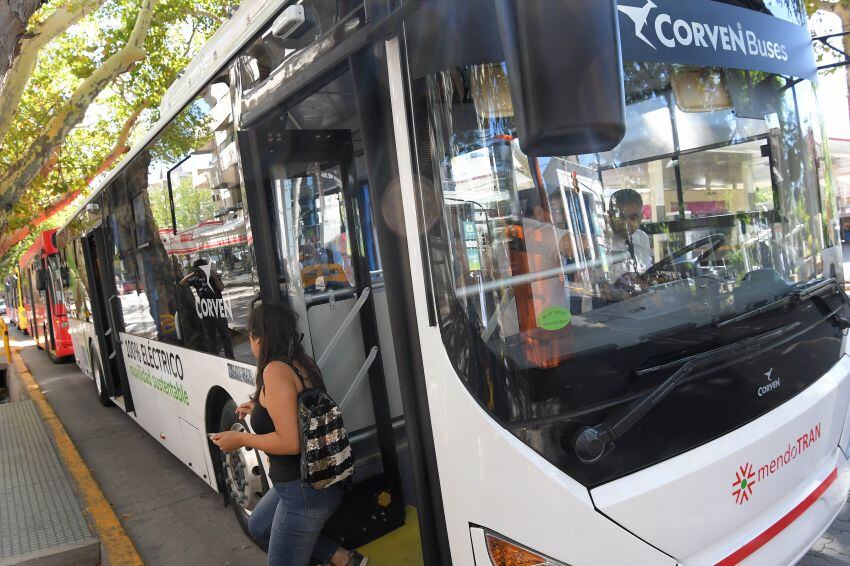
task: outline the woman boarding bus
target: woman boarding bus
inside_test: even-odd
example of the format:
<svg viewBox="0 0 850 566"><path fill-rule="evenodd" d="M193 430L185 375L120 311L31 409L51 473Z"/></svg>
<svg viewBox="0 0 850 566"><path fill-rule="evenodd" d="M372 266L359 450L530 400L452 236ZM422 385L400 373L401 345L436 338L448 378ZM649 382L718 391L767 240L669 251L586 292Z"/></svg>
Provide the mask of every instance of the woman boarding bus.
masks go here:
<svg viewBox="0 0 850 566"><path fill-rule="evenodd" d="M315 1L290 2L245 2L166 93L158 124L103 181L57 238L77 285L73 336L77 361L94 379L101 401L118 405L231 503L242 528L269 485L267 456L246 447L223 455L205 435L252 430L234 411L256 386L247 323L251 301L286 302L298 315L298 332L344 416L355 460L354 479L323 533L345 549L363 546L373 563L482 564L792 564L839 512L850 487L848 406L850 362L843 355L849 308L842 290L834 195L815 94L815 69L802 1L545 0ZM205 319L226 319L234 360L206 344ZM197 292L214 274L222 282L220 293ZM196 265L198 286L179 285Z"/></svg>

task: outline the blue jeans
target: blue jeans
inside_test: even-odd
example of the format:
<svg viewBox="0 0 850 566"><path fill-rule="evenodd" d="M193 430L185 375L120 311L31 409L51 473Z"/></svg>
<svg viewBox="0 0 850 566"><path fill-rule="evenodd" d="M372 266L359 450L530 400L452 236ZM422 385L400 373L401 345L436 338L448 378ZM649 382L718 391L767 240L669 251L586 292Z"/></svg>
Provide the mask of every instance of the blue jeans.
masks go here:
<svg viewBox="0 0 850 566"><path fill-rule="evenodd" d="M318 562L328 563L339 546L320 533L324 524L340 504L343 493L342 487L338 485L319 490L303 485L300 479L287 482L275 482L254 508L249 520L249 532L255 539L268 544L268 566L308 566L311 557Z"/></svg>

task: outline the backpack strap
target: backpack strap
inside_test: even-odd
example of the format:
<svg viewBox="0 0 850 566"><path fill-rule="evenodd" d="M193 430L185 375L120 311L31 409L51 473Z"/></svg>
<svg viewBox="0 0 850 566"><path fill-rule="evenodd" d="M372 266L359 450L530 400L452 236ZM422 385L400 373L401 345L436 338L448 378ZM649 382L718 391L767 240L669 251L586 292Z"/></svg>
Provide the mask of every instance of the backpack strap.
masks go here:
<svg viewBox="0 0 850 566"><path fill-rule="evenodd" d="M289 366L295 373L302 385L303 390L309 389L307 388L303 375L295 363L291 360L279 360Z"/></svg>

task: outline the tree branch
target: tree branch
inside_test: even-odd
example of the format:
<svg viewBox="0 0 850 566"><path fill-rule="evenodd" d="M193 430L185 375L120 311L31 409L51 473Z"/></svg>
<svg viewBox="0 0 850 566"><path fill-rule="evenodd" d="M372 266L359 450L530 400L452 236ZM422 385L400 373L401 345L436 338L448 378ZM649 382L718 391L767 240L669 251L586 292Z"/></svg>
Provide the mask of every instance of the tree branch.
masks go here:
<svg viewBox="0 0 850 566"><path fill-rule="evenodd" d="M150 104L145 100L139 107L135 109L125 122L120 131L112 150L107 154L98 169L86 180L87 184L92 182L95 178L107 171L124 155L131 149L128 143L129 137L141 114Z"/></svg>
<svg viewBox="0 0 850 566"><path fill-rule="evenodd" d="M85 182L86 186L100 175L111 169L117 161L131 149L128 144L129 137L143 111L149 107L149 103L145 100L139 107L135 109L122 126L112 150L106 155L96 171L88 176ZM29 234L29 228L22 228L8 235L0 238L0 258L6 253L8 249L16 244ZM26 210L26 217L17 211L13 220L19 225L24 222L27 226L34 222L36 226L45 218L45 214L36 210ZM56 167L58 160L55 152L39 174L45 177ZM63 207L79 195L81 191L77 189L61 197L57 202ZM10 218L6 216L0 226L0 233L6 233ZM53 212L57 211L56 204L52 204L49 209Z"/></svg>
<svg viewBox="0 0 850 566"><path fill-rule="evenodd" d="M67 135L83 118L87 109L101 91L113 81L115 77L129 70L135 63L144 59L146 53L143 47L150 26L157 0L142 0L142 4L132 32L126 45L118 52L111 56L78 87L62 110L52 117L35 140L18 161L10 167L0 179L0 214L7 214L24 193L27 187L39 173L45 161L64 140Z"/></svg>
<svg viewBox="0 0 850 566"><path fill-rule="evenodd" d="M0 150L2 150L3 141L13 121L26 85L35 69L40 50L88 14L97 9L104 0L71 0L68 4L61 6L43 22L34 29L21 43L19 56L15 60L0 87Z"/></svg>

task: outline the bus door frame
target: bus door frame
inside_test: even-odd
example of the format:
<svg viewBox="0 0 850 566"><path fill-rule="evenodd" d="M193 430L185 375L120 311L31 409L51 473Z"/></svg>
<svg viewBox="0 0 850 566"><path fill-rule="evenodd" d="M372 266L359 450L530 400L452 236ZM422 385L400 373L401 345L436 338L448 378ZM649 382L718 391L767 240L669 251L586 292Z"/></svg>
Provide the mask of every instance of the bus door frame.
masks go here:
<svg viewBox="0 0 850 566"><path fill-rule="evenodd" d="M42 265L42 278L44 283L45 305L48 333L45 339L47 346L45 350L52 356L56 349L55 333L54 326L55 321L54 316L54 290L52 273L47 255L42 255L40 262Z"/></svg>
<svg viewBox="0 0 850 566"><path fill-rule="evenodd" d="M40 251L28 264L26 269L30 284L30 334L38 347L40 338L39 326L39 322L37 314L37 304L34 297L42 292L37 287L37 276L36 271L41 268Z"/></svg>
<svg viewBox="0 0 850 566"><path fill-rule="evenodd" d="M398 189L399 169L393 112L390 95L390 81L401 81L407 100L407 77L390 77L387 50L394 40L404 45L402 22L423 4L415 0L404 0L393 8L383 0L365 0L371 22L353 36L325 54L280 85L266 103L243 109L238 96L234 98L240 123L237 138L249 216L269 221L252 223L252 233L261 298L265 301L280 300L275 238L272 229L273 204L266 193L265 174L260 156L264 141L257 136L256 125L271 114L269 109L303 99L327 82L328 70L343 64L350 65L355 84L357 113L362 131L370 189L370 199L374 206L373 222L378 235L380 254L384 265L399 266L384 272L384 277L406 426L423 558L426 565L450 564L451 559L425 381L423 355L416 326L416 307L413 296L409 254L406 241L380 212L384 201L398 200L392 192ZM399 121L411 129L411 117L407 116ZM402 57L403 74L406 72L406 60ZM431 315L435 307L430 303L427 308Z"/></svg>
<svg viewBox="0 0 850 566"><path fill-rule="evenodd" d="M135 412L132 396L125 367L119 333L119 325L123 328L123 318L120 310L113 309L114 301L117 297L111 259L108 253L107 231L103 222L81 237L81 241L88 279L91 283L92 316L98 343L101 366L105 379L104 387L110 397L117 397L118 391L116 385L120 385L120 393L123 397L125 412Z"/></svg>
<svg viewBox="0 0 850 566"><path fill-rule="evenodd" d="M366 288L372 285L367 258L360 253L359 244L364 237L358 218L363 218L362 199L357 198L360 187L356 181L355 160L350 130L329 130L285 130L282 136L288 150L275 153L277 162L316 162L324 165L331 163L339 167L342 195L346 216L346 235L352 240L351 255L355 279L355 296L360 297ZM390 503L381 511L386 514L381 529L394 529L405 523L400 471L381 353L379 349L367 372L382 464L382 473L357 483L347 494L345 503L340 508L341 514L357 518L358 510L374 507L374 495L386 491L391 497ZM263 218L262 224L270 228L277 225L275 205L267 202L263 212L251 210L251 202L268 199L265 188L269 186L267 172L272 164L258 149L258 129L266 129L261 125L241 133L243 139L253 150L249 163L256 163L261 177L253 185L249 199L249 211ZM275 253L274 260L263 262L278 267L270 278L268 270L260 274L260 284L263 297L270 296L272 301L287 301L288 297L280 291L280 280L302 275L287 273L286 265L280 265ZM375 347L379 347L377 322L373 298L370 294L359 313L364 352L368 354ZM334 535L341 535L341 518L339 513L327 523L329 531ZM382 535L387 533L378 529L352 536ZM269 233L269 251L274 251L276 241ZM326 76L316 81L322 86L331 81ZM342 72L349 70L347 64Z"/></svg>

